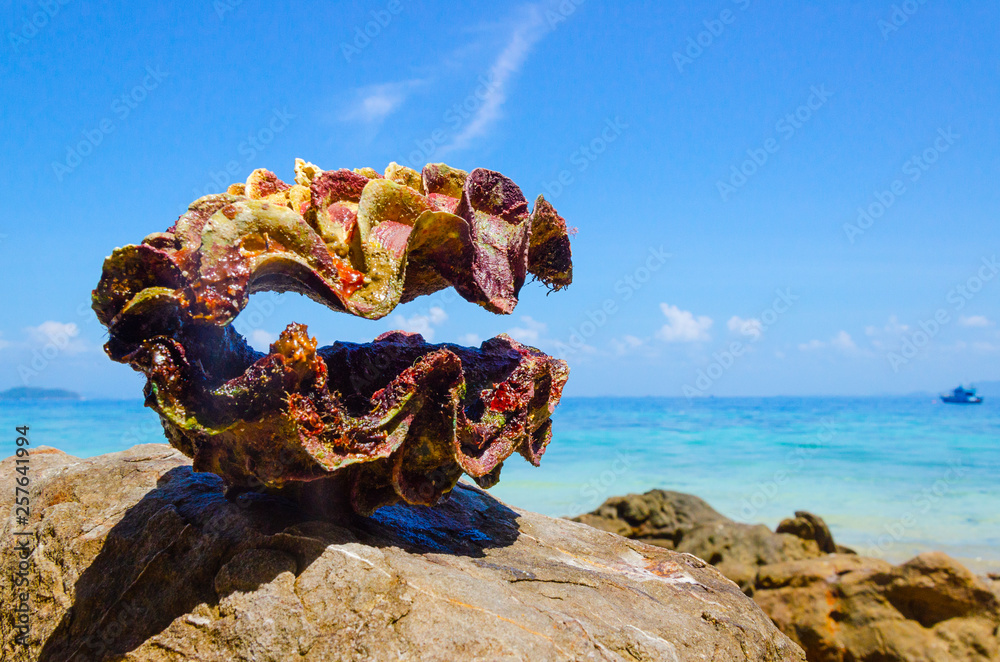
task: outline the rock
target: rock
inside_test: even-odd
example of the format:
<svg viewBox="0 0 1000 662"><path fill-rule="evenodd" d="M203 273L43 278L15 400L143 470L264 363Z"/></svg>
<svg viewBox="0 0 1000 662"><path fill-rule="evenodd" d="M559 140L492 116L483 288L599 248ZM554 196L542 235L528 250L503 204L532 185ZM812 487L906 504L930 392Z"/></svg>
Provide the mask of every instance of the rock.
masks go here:
<svg viewBox="0 0 1000 662"><path fill-rule="evenodd" d="M685 532L697 526L718 521L732 521L713 509L707 502L693 495L663 490L653 490L642 495L633 494L609 498L596 511L576 517L573 521L578 521L600 529L674 550Z"/></svg>
<svg viewBox="0 0 1000 662"><path fill-rule="evenodd" d="M227 501L220 477L194 472L185 456L165 445L144 445L119 453L81 460L50 449L34 448L31 457L32 519L26 529L39 535L28 578L33 619L26 649L15 645L10 610L0 615L0 657L5 660L249 661L374 660L804 660L801 650L780 633L762 611L719 572L692 556L629 540L579 524L509 508L477 488L462 483L436 508L395 504L367 518L347 512L335 520L316 519L281 497L249 493ZM0 501L9 510L14 492L12 458L0 463ZM6 605L16 564L13 554L0 556L0 588ZM5 519L0 530L0 545L12 549L13 522ZM956 605L967 596L957 585L949 595Z"/></svg>
<svg viewBox="0 0 1000 662"><path fill-rule="evenodd" d="M760 568L753 597L783 631L802 646L810 661L846 662L853 660L907 661L1000 660L1000 602L987 584L945 554L931 551L895 567L881 560L855 556L835 554L820 558L781 563Z"/></svg>
<svg viewBox="0 0 1000 662"><path fill-rule="evenodd" d="M820 517L805 511L795 511L795 517L783 520L776 529L776 533L789 533L802 539L815 541L820 551L824 553L837 553L837 546L828 527Z"/></svg>
<svg viewBox="0 0 1000 662"><path fill-rule="evenodd" d="M1000 573L988 573L984 579L989 587L991 588L996 596L1000 601Z"/></svg>
<svg viewBox="0 0 1000 662"><path fill-rule="evenodd" d="M862 557L836 543L820 517L800 510L780 524L774 534L765 527L733 522L696 497L656 489L646 494L612 498L591 514L580 516L577 520L699 556L715 566L752 596L783 632L803 647L810 662L849 662L866 660L879 662L1000 660L1000 583L993 577L980 578L946 555L935 552L922 554L898 567L879 559Z"/></svg>
<svg viewBox="0 0 1000 662"><path fill-rule="evenodd" d="M818 557L823 554L816 540L815 530L803 536L787 532L772 532L764 526L738 523L717 512L703 500L695 496L671 491L653 490L644 494L610 498L595 511L573 519L621 535L697 556L711 563L748 593L752 593L754 579L760 566L784 561ZM814 527L830 533L820 518L809 515L815 520Z"/></svg>
<svg viewBox="0 0 1000 662"><path fill-rule="evenodd" d="M754 581L761 566L791 560L815 558L821 555L815 541L802 539L791 534L771 532L765 525L751 525L733 522L718 522L693 528L684 535L675 550L692 554L704 559L719 569L723 574L736 583L749 595L753 595Z"/></svg>

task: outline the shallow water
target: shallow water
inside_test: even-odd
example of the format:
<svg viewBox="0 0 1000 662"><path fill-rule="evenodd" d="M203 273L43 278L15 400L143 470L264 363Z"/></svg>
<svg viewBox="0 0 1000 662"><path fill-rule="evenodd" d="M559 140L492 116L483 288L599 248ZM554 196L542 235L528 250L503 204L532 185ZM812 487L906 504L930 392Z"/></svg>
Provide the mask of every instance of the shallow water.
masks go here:
<svg viewBox="0 0 1000 662"><path fill-rule="evenodd" d="M712 398L690 402L684 399L636 398L605 399L565 398L555 415L553 440L538 469L516 456L504 465L502 481L492 492L509 504L552 515L569 515L591 510L609 496L661 488L698 494L722 513L740 521L763 522L772 527L796 510L808 510L824 517L838 541L862 552L897 562L933 548L960 558L978 571L1000 571L1000 402L988 400L981 406L950 406L922 396L897 398ZM15 425L30 425L32 445L47 444L81 457L122 450L136 444L166 442L156 416L136 401L0 403L0 421L8 432L9 446L0 441L0 455L13 453Z"/></svg>

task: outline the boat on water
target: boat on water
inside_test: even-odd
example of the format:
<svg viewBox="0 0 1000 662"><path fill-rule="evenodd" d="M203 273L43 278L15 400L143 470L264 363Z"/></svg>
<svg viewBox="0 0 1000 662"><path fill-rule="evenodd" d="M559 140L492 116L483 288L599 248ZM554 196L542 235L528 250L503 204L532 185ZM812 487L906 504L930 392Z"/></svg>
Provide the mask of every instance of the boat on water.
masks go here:
<svg viewBox="0 0 1000 662"><path fill-rule="evenodd" d="M983 400L982 396L977 396L975 388L966 389L960 386L949 393L945 393L940 396L944 403L957 404L980 404Z"/></svg>

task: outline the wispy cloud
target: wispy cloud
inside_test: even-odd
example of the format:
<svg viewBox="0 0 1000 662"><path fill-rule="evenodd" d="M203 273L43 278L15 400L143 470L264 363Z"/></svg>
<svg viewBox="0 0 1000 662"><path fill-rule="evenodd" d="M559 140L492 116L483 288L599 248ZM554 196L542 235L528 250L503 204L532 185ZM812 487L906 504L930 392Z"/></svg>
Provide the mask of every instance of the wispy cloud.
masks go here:
<svg viewBox="0 0 1000 662"><path fill-rule="evenodd" d="M460 132L454 136L450 142L441 148L442 153L468 147L473 140L483 135L495 121L501 117L503 106L507 99L507 86L511 79L519 72L532 48L551 29L544 19L542 8L537 5L529 5L523 9L523 14L517 22L505 47L493 64L488 75L488 85L476 112Z"/></svg>
<svg viewBox="0 0 1000 662"><path fill-rule="evenodd" d="M377 126L400 107L412 91L424 83L421 78L402 81L370 85L356 90L354 99L341 113L339 119L348 122L359 122Z"/></svg>

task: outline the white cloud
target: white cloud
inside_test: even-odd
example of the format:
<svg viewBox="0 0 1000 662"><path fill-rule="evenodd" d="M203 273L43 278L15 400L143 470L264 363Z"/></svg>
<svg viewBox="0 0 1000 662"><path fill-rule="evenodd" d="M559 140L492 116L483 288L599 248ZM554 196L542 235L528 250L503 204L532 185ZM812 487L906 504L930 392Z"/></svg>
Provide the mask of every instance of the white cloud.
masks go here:
<svg viewBox="0 0 1000 662"><path fill-rule="evenodd" d="M615 354L620 356L645 346L645 340L632 335L625 335L621 339L613 338L610 342Z"/></svg>
<svg viewBox="0 0 1000 662"><path fill-rule="evenodd" d="M961 316L958 321L961 326L979 328L991 326L992 322L987 317L980 315L975 315L973 316Z"/></svg>
<svg viewBox="0 0 1000 662"><path fill-rule="evenodd" d="M7 341L0 337L0 350L1 350L9 346L10 346L10 342Z"/></svg>
<svg viewBox="0 0 1000 662"><path fill-rule="evenodd" d="M465 346L480 346L483 340L478 334L472 333L467 333L459 336L459 343Z"/></svg>
<svg viewBox="0 0 1000 662"><path fill-rule="evenodd" d="M851 335L847 332L841 329L833 338L828 341L824 341L816 339L798 345L798 349L803 352L807 352L821 350L827 348L831 348L839 351L845 354L855 354L862 353L857 346Z"/></svg>
<svg viewBox="0 0 1000 662"><path fill-rule="evenodd" d="M567 338L553 338L548 335L548 325L529 316L521 316L519 325L507 330L506 334L515 340L526 345L539 348L545 348L553 355L562 358L578 358L582 355L594 354L598 351L592 346L584 342L575 331Z"/></svg>
<svg viewBox="0 0 1000 662"><path fill-rule="evenodd" d="M468 123L450 142L441 149L442 153L467 147L474 139L484 134L491 124L501 116L502 107L507 98L506 87L511 78L519 72L533 46L548 31L540 7L530 5L526 10L524 19L516 25L506 46L492 66L488 77L489 85L484 94L476 97L480 104L475 114Z"/></svg>
<svg viewBox="0 0 1000 662"><path fill-rule="evenodd" d="M972 346L976 350L982 352L993 352L997 350L997 346L992 343L988 342L974 342Z"/></svg>
<svg viewBox="0 0 1000 662"><path fill-rule="evenodd" d="M74 354L86 351L87 347L83 340L79 338L79 329L75 323L63 323L51 320L34 327L26 327L25 331L31 344L37 347L53 346L57 349L68 354Z"/></svg>
<svg viewBox="0 0 1000 662"><path fill-rule="evenodd" d="M896 315L891 315L888 320L887 324L881 328L874 326L868 326L865 331L868 336L875 336L884 334L892 336L899 336L908 331L910 327L908 325L900 323Z"/></svg>
<svg viewBox="0 0 1000 662"><path fill-rule="evenodd" d="M248 343L255 349L262 352L268 352L271 344L278 338L276 336L262 329L256 329L249 334Z"/></svg>
<svg viewBox="0 0 1000 662"><path fill-rule="evenodd" d="M668 322L657 331L657 337L667 342L702 342L710 339L708 330L713 324L713 320L705 315L696 317L689 311L684 311L675 306L661 302L660 307Z"/></svg>
<svg viewBox="0 0 1000 662"><path fill-rule="evenodd" d="M853 352L857 350L857 347L850 334L843 330L841 330L830 342L831 346L845 352Z"/></svg>
<svg viewBox="0 0 1000 662"><path fill-rule="evenodd" d="M379 124L400 107L407 97L411 90L423 83L419 78L405 81L370 85L357 90L355 100L340 114L340 119L344 121L356 121L368 124Z"/></svg>
<svg viewBox="0 0 1000 662"><path fill-rule="evenodd" d="M390 319L390 323L395 327L405 331L421 334L426 341L430 342L434 339L435 331L434 326L439 326L448 319L446 312L441 307L435 306L429 309L426 314L417 314L407 317L400 314L396 314Z"/></svg>
<svg viewBox="0 0 1000 662"><path fill-rule="evenodd" d="M545 323L539 322L528 316L521 317L521 326L512 328L507 331L507 334L519 342L529 345L537 345L548 328Z"/></svg>
<svg viewBox="0 0 1000 662"><path fill-rule="evenodd" d="M885 350L892 346L906 333L910 330L909 325L900 323L896 315L891 315L885 327L871 326L866 327L865 332L868 337L871 338L871 343L874 348L880 350Z"/></svg>
<svg viewBox="0 0 1000 662"><path fill-rule="evenodd" d="M763 325L760 319L754 318L749 318L745 319L738 316L733 316L728 320L727 325L728 329L732 332L752 337L755 339L759 338L763 332Z"/></svg>

